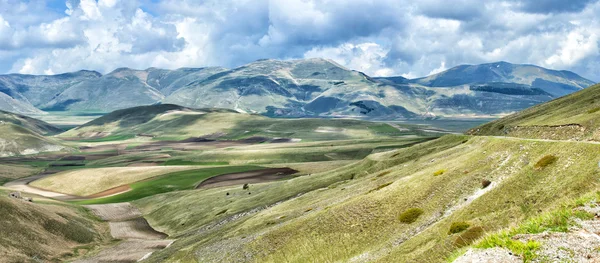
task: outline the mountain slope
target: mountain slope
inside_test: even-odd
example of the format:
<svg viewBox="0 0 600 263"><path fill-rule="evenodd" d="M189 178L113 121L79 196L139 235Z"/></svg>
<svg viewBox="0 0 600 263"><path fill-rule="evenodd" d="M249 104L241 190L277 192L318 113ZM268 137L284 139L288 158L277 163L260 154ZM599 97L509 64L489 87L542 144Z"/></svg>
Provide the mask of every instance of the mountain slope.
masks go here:
<svg viewBox="0 0 600 263"><path fill-rule="evenodd" d="M463 65L428 77L410 80L402 77L372 78L363 73L347 69L330 60L313 58L287 61L261 60L233 69L216 67L206 68L184 68L173 70L151 68L144 70L121 68L103 76L96 72L84 71L53 76L5 75L0 77L0 109L7 109L14 112L33 113L43 110L101 111L106 112L136 106L163 103L171 103L194 108L225 108L244 112L286 117L337 117L342 116L387 119L400 119L438 116L459 117L501 115L515 112L581 89L593 83L571 72L550 70L531 65L518 65L502 62L478 65Z"/></svg>
<svg viewBox="0 0 600 263"><path fill-rule="evenodd" d="M408 148L373 154L361 161L338 169L282 181L250 185L251 195L239 186L202 190L180 191L156 195L135 201L151 224L176 240L170 247L152 254L148 262L229 262L239 260L253 262L447 262L448 258L486 235L525 221L544 212L551 211L585 194L595 193L597 177L597 155L600 145L574 142L542 142L508 138L476 137L450 135ZM556 161L541 168L535 164L549 154L556 156ZM466 229L451 231L453 223L468 224ZM197 205L199 201L213 205Z"/></svg>
<svg viewBox="0 0 600 263"><path fill-rule="evenodd" d="M555 97L563 96L582 89L594 84L594 83L574 73L567 71L559 71L546 69L535 65L518 65L505 62L497 62L477 65L461 65L428 77L411 80L410 82L432 87L448 87L473 84L492 83L505 83L521 84L530 88L543 91Z"/></svg>
<svg viewBox="0 0 600 263"><path fill-rule="evenodd" d="M41 76L17 74L0 75L0 110L4 110L21 113L40 113L39 108L43 108L46 102L59 95L71 86L86 80L91 80L99 78L101 74L94 71L82 71L55 75Z"/></svg>
<svg viewBox="0 0 600 263"><path fill-rule="evenodd" d="M284 139L318 140L352 138L364 138L401 133L398 129L382 123L345 119L274 119L259 115L242 113L226 109L194 109L171 104L156 105L135 107L116 111L61 134L60 137L73 139L130 138L137 136L153 137L157 139L181 140L202 137L209 139L236 140L249 138Z"/></svg>
<svg viewBox="0 0 600 263"><path fill-rule="evenodd" d="M71 205L54 201L53 204L33 203L6 197L7 192L0 190L0 211L2 215L0 219L0 229L2 233L0 237L0 254L3 262L56 262L68 260L77 247L86 247L76 252L77 254L90 249L102 242L107 242L105 226L97 220L93 219L91 215Z"/></svg>
<svg viewBox="0 0 600 263"><path fill-rule="evenodd" d="M332 61L323 59L307 59L290 61L262 60L212 76L201 82L193 83L175 92L164 100L165 102L200 108L205 107L229 108L247 112L260 113L277 116L337 116L342 115L378 117L376 116L416 117L415 112L424 111L426 89L421 88L399 91L391 86L381 85L362 73L346 69Z"/></svg>
<svg viewBox="0 0 600 263"><path fill-rule="evenodd" d="M45 110L90 110L110 112L114 110L143 105L155 104L161 101L172 92L183 86L195 81L198 81L224 70L219 68L184 69L179 69L174 71L152 68L145 70L136 70L125 68L120 68L97 79L83 81L70 87L51 100L43 104L41 108Z"/></svg>
<svg viewBox="0 0 600 263"><path fill-rule="evenodd" d="M33 118L18 114L8 112L0 110L0 123L11 123L28 129L39 134L45 135L46 134L53 134L62 131L61 129L43 121Z"/></svg>
<svg viewBox="0 0 600 263"><path fill-rule="evenodd" d="M41 134L56 134L62 130L47 123L33 118L7 112L0 111L0 156L8 156L30 154L41 152L56 151L65 148L61 143L51 138L45 137Z"/></svg>
<svg viewBox="0 0 600 263"><path fill-rule="evenodd" d="M583 140L600 141L600 84L598 84L569 95L528 109L473 129L469 133L475 135L502 135L527 138L549 139L562 140Z"/></svg>

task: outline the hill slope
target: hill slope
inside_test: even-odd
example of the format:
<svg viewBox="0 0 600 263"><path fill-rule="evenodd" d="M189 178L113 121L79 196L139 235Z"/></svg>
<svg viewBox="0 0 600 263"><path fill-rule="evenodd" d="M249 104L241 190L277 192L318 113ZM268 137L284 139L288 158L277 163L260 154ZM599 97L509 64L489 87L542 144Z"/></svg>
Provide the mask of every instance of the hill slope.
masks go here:
<svg viewBox="0 0 600 263"><path fill-rule="evenodd" d="M517 137L562 140L583 140L600 141L600 100L600 84L569 95L528 109L473 129L468 133L475 135L504 135Z"/></svg>
<svg viewBox="0 0 600 263"><path fill-rule="evenodd" d="M61 129L43 121L33 118L18 114L8 112L0 110L0 123L11 123L28 129L34 132L41 134L53 134L62 131Z"/></svg>
<svg viewBox="0 0 600 263"><path fill-rule="evenodd" d="M455 136L445 136L440 139L408 148L370 155L362 161L331 171L299 177L290 180L250 185L251 195L239 186L202 190L174 192L147 197L136 202L153 226L178 240L168 248L151 255L148 262L226 262L238 260L264 262L444 262L484 236L561 207L564 203L596 191L597 171L597 155L600 145L574 142L543 142L506 138ZM536 163L550 153L556 157L556 161L540 168ZM450 230L454 222L468 225L464 229ZM212 205L198 205L198 200Z"/></svg>
<svg viewBox="0 0 600 263"><path fill-rule="evenodd" d="M372 78L362 73L345 68L330 60L321 59L284 60L261 60L233 69L216 67L208 68L184 68L173 70L151 68L144 70L121 68L103 76L96 72L84 71L52 76L34 76L13 74L0 76L0 108L15 112L35 113L40 109L45 110L102 111L106 112L136 106L160 103L171 103L196 108L224 108L273 116L305 117L310 116L344 116L395 119L437 116L480 116L504 114L520 110L584 88L593 83L569 71L554 71L531 65L518 65L502 62L478 65L464 65L424 78L410 80L400 77Z"/></svg>
<svg viewBox="0 0 600 263"><path fill-rule="evenodd" d="M111 113L61 134L59 136L65 138L93 139L130 138L137 136L153 137L160 139L181 140L190 138L202 137L206 139L218 139L235 140L253 137L316 140L354 138L367 138L380 135L401 133L401 131L387 124L356 120L342 119L274 119L259 115L248 114L226 109L194 109L171 104L159 104L161 105L142 106L120 110Z"/></svg>
<svg viewBox="0 0 600 263"><path fill-rule="evenodd" d="M2 233L0 237L0 254L4 262L31 262L35 261L52 262L64 261L73 255L75 247L82 247L76 254L88 250L98 243L106 239L105 227L97 220L73 206L65 204L51 204L31 203L6 197L6 192L0 190L0 211L2 215L0 219L0 229Z"/></svg>
<svg viewBox="0 0 600 263"><path fill-rule="evenodd" d="M43 136L43 134L56 134L62 130L47 123L36 119L8 112L0 111L0 156L8 156L30 154L49 151L57 151L64 148L61 143L51 138Z"/></svg>

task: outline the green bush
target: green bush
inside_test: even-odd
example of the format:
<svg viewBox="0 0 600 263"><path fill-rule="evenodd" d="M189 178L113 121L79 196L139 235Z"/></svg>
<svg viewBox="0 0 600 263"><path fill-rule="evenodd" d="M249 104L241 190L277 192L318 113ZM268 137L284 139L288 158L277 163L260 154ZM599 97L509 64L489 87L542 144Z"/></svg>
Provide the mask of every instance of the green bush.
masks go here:
<svg viewBox="0 0 600 263"><path fill-rule="evenodd" d="M534 169L541 170L557 161L558 157L557 157L553 155L547 155L543 157L534 165Z"/></svg>
<svg viewBox="0 0 600 263"><path fill-rule="evenodd" d="M595 113L599 111L600 111L600 107L596 107L596 108L591 109L586 112L589 114Z"/></svg>
<svg viewBox="0 0 600 263"><path fill-rule="evenodd" d="M415 222L424 212L422 209L418 208L410 208L406 210L401 214L400 213L399 220L402 222L408 224Z"/></svg>
<svg viewBox="0 0 600 263"><path fill-rule="evenodd" d="M435 172L434 173L433 175L436 176L438 176L443 174L447 171L445 169L441 169Z"/></svg>
<svg viewBox="0 0 600 263"><path fill-rule="evenodd" d="M375 188L370 190L368 193L369 193L380 190L392 184L394 182L387 182L389 183L385 183L380 185Z"/></svg>
<svg viewBox="0 0 600 263"><path fill-rule="evenodd" d="M463 247L471 244L475 241L480 238L485 234L485 230L481 227L480 226L476 226L468 229L457 237L454 242L455 245L459 247Z"/></svg>
<svg viewBox="0 0 600 263"><path fill-rule="evenodd" d="M462 232L466 230L470 227L470 224L466 222L453 222L450 227L448 234L454 234Z"/></svg>

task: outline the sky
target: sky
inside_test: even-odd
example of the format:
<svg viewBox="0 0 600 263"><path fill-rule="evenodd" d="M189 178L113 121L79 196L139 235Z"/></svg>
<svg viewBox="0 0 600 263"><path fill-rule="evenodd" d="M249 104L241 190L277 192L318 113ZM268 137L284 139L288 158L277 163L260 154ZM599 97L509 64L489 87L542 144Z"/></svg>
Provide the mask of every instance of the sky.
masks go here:
<svg viewBox="0 0 600 263"><path fill-rule="evenodd" d="M570 70L596 82L600 81L600 0L426 0L414 1L392 0L125 0L34 0L27 1L0 0L0 73L55 74L86 69L107 73L119 67L142 69L152 67L167 68L220 66L234 68L259 59L295 59L319 57L331 59L348 68L361 71L373 76L401 76L413 78L437 73L457 65L504 61L523 64L533 64L553 69Z"/></svg>

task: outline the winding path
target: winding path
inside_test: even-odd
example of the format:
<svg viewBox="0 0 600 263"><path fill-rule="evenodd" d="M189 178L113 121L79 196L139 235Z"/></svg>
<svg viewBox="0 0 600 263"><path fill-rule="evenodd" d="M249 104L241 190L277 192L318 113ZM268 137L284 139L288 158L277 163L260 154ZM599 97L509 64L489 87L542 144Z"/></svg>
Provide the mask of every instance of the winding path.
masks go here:
<svg viewBox="0 0 600 263"><path fill-rule="evenodd" d="M84 206L102 219L109 222L110 231L113 238L124 240L114 246L104 249L94 256L76 261L75 262L81 263L104 262L136 262L145 259L154 252L167 247L171 245L174 240L166 239L167 235L153 229L143 217L141 212L135 207L129 203L117 203L113 204L93 205Z"/></svg>

